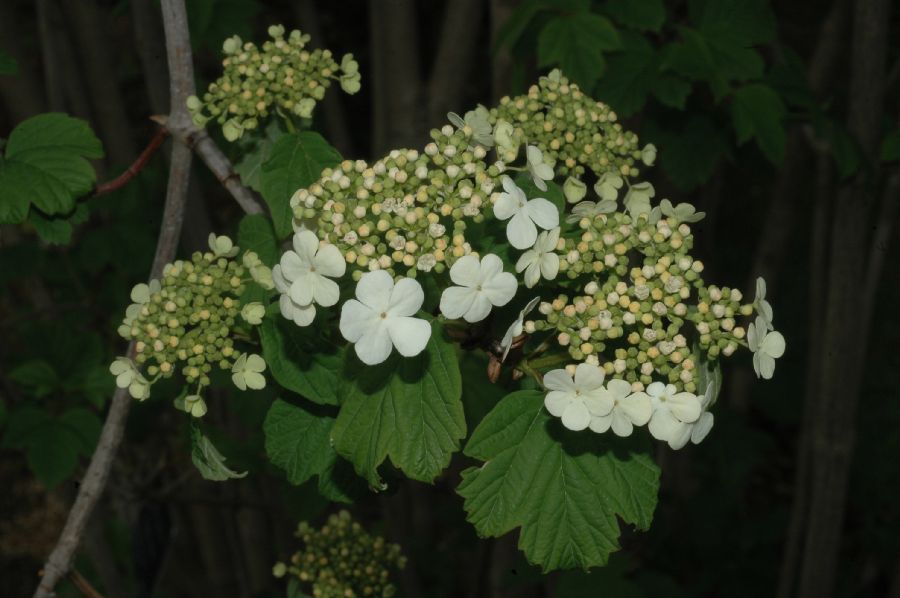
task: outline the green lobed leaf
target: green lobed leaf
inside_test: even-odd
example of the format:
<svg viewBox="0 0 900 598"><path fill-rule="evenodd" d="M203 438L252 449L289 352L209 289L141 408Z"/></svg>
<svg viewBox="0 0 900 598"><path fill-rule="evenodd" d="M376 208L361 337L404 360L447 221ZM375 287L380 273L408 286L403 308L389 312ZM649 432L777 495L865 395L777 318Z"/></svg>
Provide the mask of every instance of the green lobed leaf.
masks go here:
<svg viewBox="0 0 900 598"><path fill-rule="evenodd" d="M262 166L260 177L261 192L270 209L276 234L280 240L292 234L292 213L289 203L292 196L297 190L308 186L317 180L324 169L338 164L342 160L340 155L320 134L310 131L304 131L283 135L274 143L269 158Z"/></svg>
<svg viewBox="0 0 900 598"><path fill-rule="evenodd" d="M265 128L261 136L252 137L245 135L241 140L242 151L240 160L235 163L234 170L241 177L241 181L247 186L258 192L262 192L260 177L263 164L268 160L275 142L285 133L279 126L277 119L269 123ZM252 139L252 141L245 141L245 139Z"/></svg>
<svg viewBox="0 0 900 598"><path fill-rule="evenodd" d="M739 89L734 93L731 108L733 122L738 142L742 143L754 138L762 153L774 164L780 163L784 156L785 134L783 122L786 112L786 108L778 95L769 86L762 84L749 84Z"/></svg>
<svg viewBox="0 0 900 598"><path fill-rule="evenodd" d="M707 36L733 40L736 45L748 46L768 42L774 39L776 31L775 17L767 0L689 0L689 18Z"/></svg>
<svg viewBox="0 0 900 598"><path fill-rule="evenodd" d="M465 437L466 431L459 366L453 346L443 339L440 327L436 323L426 349L417 357L405 358L395 353L384 363L374 367L364 366L352 355L347 362L341 408L331 435L337 452L353 464L357 472L368 480L371 487L379 489L383 486L377 469L387 457L411 479L430 482L449 464L451 454L459 449L460 440Z"/></svg>
<svg viewBox="0 0 900 598"><path fill-rule="evenodd" d="M248 472L238 473L225 466L225 457L220 453L209 439L194 424L191 428L192 461L204 479L215 481L223 481L245 477Z"/></svg>
<svg viewBox="0 0 900 598"><path fill-rule="evenodd" d="M242 250L248 250L256 252L263 263L271 268L277 262L279 253L274 231L271 221L265 216L261 214L251 214L243 216L239 224L237 241Z"/></svg>
<svg viewBox="0 0 900 598"><path fill-rule="evenodd" d="M680 110L684 110L686 100L692 89L691 83L672 73L661 73L657 79L652 91L654 95L663 105Z"/></svg>
<svg viewBox="0 0 900 598"><path fill-rule="evenodd" d="M39 480L48 488L53 488L71 475L77 466L79 453L83 450L83 441L75 431L70 427L57 421L51 420L33 430L28 439L26 455L29 466Z"/></svg>
<svg viewBox="0 0 900 598"><path fill-rule="evenodd" d="M543 393L536 391L519 391L506 396L475 430L465 449L466 454L485 463L464 471L457 491L463 497L467 517L481 536L500 536L520 526L519 544L529 561L542 567L545 571L567 568L587 568L606 564L610 553L618 549L619 525L617 517L641 530L649 528L657 500L660 471L647 455L624 447L627 441L589 432L574 433L567 430L543 408Z"/></svg>
<svg viewBox="0 0 900 598"><path fill-rule="evenodd" d="M71 212L75 206L75 198L92 190L96 175L87 159L103 157L102 146L85 121L59 113L45 113L24 121L12 131L6 145L4 158L0 163L0 223L19 223L25 220L31 203L49 216Z"/></svg>
<svg viewBox="0 0 900 598"><path fill-rule="evenodd" d="M537 51L539 67L559 66L566 75L585 89L590 89L604 71L605 65L603 52L620 48L619 35L614 26L605 17L587 12L577 12L555 16L548 21L539 34Z"/></svg>
<svg viewBox="0 0 900 598"><path fill-rule="evenodd" d="M600 100L612 106L620 117L628 117L643 108L649 93L654 89L661 74L659 70L659 61L653 48L642 35L627 32L622 34L622 51L611 56L608 63L608 68L597 84L595 96Z"/></svg>
<svg viewBox="0 0 900 598"><path fill-rule="evenodd" d="M703 81L708 84L716 100L723 98L729 89L729 81L741 81L758 78L762 75L764 64L758 52L740 45L734 39L726 37L712 37L697 30L687 27L679 27L681 40L664 48L665 57L662 68L671 70L689 79Z"/></svg>
<svg viewBox="0 0 900 598"><path fill-rule="evenodd" d="M47 395L59 386L60 382L59 377L53 367L46 361L42 359L33 359L13 368L8 374L9 379L25 389L35 397L39 398Z"/></svg>
<svg viewBox="0 0 900 598"><path fill-rule="evenodd" d="M90 457L93 453L99 439L102 428L102 423L99 417L95 413L83 408L73 408L62 413L58 419L59 422L67 427L75 434L79 441L79 454L85 457Z"/></svg>
<svg viewBox="0 0 900 598"><path fill-rule="evenodd" d="M623 25L640 30L659 32L665 20L666 14L663 0L607 0L605 7L608 14Z"/></svg>
<svg viewBox="0 0 900 598"><path fill-rule="evenodd" d="M263 425L266 452L271 462L284 471L289 482L295 485L301 484L315 475L321 475L331 467L337 456L330 444L330 433L335 418L322 414L316 414L300 406L277 399L269 409Z"/></svg>
<svg viewBox="0 0 900 598"><path fill-rule="evenodd" d="M295 392L316 403L327 405L337 405L340 370L343 363L342 350L327 344L314 327L299 327L276 312L266 316L258 328L262 345L264 358L275 380L285 389Z"/></svg>
<svg viewBox="0 0 900 598"><path fill-rule="evenodd" d="M645 135L666 149L660 153L660 164L668 177L681 190L690 191L707 181L723 157L728 154L729 142L724 136L720 127L707 117L701 114L694 114L683 121L675 124L673 129L662 129L654 122L648 121L645 127Z"/></svg>

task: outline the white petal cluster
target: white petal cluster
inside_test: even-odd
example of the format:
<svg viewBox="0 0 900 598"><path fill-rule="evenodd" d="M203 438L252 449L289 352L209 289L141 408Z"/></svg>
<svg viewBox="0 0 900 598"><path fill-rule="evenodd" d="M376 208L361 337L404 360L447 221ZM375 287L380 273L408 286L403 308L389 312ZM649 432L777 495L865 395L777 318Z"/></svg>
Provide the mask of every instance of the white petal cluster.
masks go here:
<svg viewBox="0 0 900 598"><path fill-rule="evenodd" d="M549 231L544 231L539 234L534 246L522 254L516 264L516 271L520 273L524 271L524 280L527 288L533 288L542 277L547 280L554 280L558 274L560 259L556 252L561 229L557 227Z"/></svg>
<svg viewBox="0 0 900 598"><path fill-rule="evenodd" d="M299 326L309 325L315 317L315 304L328 308L338 303L340 292L337 284L331 278L340 278L345 273L346 263L338 248L330 244L322 244L313 232L308 230L301 230L293 236L293 251L286 251L282 256L279 264L273 268L272 275L275 286L281 294L279 306L283 316L294 321Z"/></svg>
<svg viewBox="0 0 900 598"><path fill-rule="evenodd" d="M535 308L540 301L540 296L536 296L520 311L518 317L509 327L502 338L500 345L503 352L501 362L505 361L511 347L515 338L523 334L525 317Z"/></svg>
<svg viewBox="0 0 900 598"><path fill-rule="evenodd" d="M480 259L475 255L469 254L458 259L450 269L450 277L455 286L451 286L443 291L440 302L440 310L445 317L453 319L462 318L471 323L478 322L486 318L492 308L505 305L514 297L518 283L512 273L504 272L502 260L494 254L489 254Z"/></svg>
<svg viewBox="0 0 900 598"><path fill-rule="evenodd" d="M770 329L764 317L760 315L756 318L755 322L750 324L747 331L748 346L753 353L753 364L756 375L764 379L770 379L774 376L775 360L784 354L786 347L786 343L782 334Z"/></svg>
<svg viewBox="0 0 900 598"><path fill-rule="evenodd" d="M653 411L649 422L648 429L653 437L659 440L668 442L671 448L676 449L682 448L690 437L691 425L699 419L702 409L701 400L695 395L688 392L678 392L674 385L660 382L653 382L648 386L646 391L650 398Z"/></svg>
<svg viewBox="0 0 900 598"><path fill-rule="evenodd" d="M508 220L506 232L511 245L518 249L527 249L535 243L537 236L537 227L547 230L553 229L559 225L559 213L557 209L551 202L544 198L535 198L528 200L523 190L518 187L509 177L504 176L502 180L504 191L499 196L493 207L494 215L500 220Z"/></svg>
<svg viewBox="0 0 900 598"><path fill-rule="evenodd" d="M417 355L425 349L431 334L431 326L427 321L414 317L424 303L424 293L420 284L414 279L402 278L395 283L391 276L384 270L377 270L362 275L356 288L356 298L346 301L342 308L339 328L344 338L354 344L355 352L361 361L369 365L376 365L386 360L394 347L402 356L409 357Z"/></svg>

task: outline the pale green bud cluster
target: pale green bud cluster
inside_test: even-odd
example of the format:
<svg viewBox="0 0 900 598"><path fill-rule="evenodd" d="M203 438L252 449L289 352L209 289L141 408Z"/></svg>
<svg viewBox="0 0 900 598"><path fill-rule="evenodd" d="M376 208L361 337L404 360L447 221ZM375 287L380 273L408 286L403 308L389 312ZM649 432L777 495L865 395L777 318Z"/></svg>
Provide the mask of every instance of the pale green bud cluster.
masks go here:
<svg viewBox="0 0 900 598"><path fill-rule="evenodd" d="M278 578L288 574L297 577L304 586L311 587L311 595L316 598L390 597L396 594L396 588L390 581L391 570L405 567L406 560L398 545L388 543L381 537L370 536L345 510L329 517L327 524L317 531L304 522L300 524L295 535L303 541L305 548L291 557L290 564L278 563L273 567L273 572Z"/></svg>
<svg viewBox="0 0 900 598"><path fill-rule="evenodd" d="M736 322L739 316L751 316L756 308L751 304L741 305L743 297L739 290L706 285L701 277L705 266L689 254L694 242L690 226L668 208L662 212L657 209L639 213L635 219L628 213L616 211L583 216L576 221L582 235L559 242L560 270L573 280L586 280L583 294L570 298L564 294L539 306L544 318L524 323L528 332L555 331L557 344L566 348L572 358L603 367L607 375L627 380L637 390L642 390L652 382L663 380L686 392L703 392L696 385L697 350L706 360L732 355L743 342L747 330Z"/></svg>
<svg viewBox="0 0 900 598"><path fill-rule="evenodd" d="M231 369L236 356L231 331L241 312L240 297L244 290L245 267L228 257L196 252L190 261L177 261L165 267L162 279L147 285L138 285L131 297L138 302L129 306L119 332L123 338L135 341L136 352L135 363L153 380L171 377L179 367L187 382L206 386L210 384L209 375L215 365L225 371Z"/></svg>
<svg viewBox="0 0 900 598"><path fill-rule="evenodd" d="M294 29L286 38L284 26L269 26L270 39L259 48L251 42L244 43L236 35L223 43L225 57L223 61L224 73L208 89L201 99L195 96L188 97L187 106L196 125L203 128L210 119L222 125L223 135L230 141L240 138L245 130L252 130L274 112L310 119L317 102L322 100L332 81L338 81L346 93L356 93L361 86L358 65L348 53L338 65L329 49L306 49L310 37Z"/></svg>
<svg viewBox="0 0 900 598"><path fill-rule="evenodd" d="M490 124L506 129L502 139L498 139L498 157L506 162L515 160L520 145L526 143L540 147L547 161L554 164L556 175L582 177L587 169L598 177L607 172L614 172L629 177L638 177L642 154L636 134L626 130L618 123L616 114L610 107L587 96L575 85L555 70L531 87L525 95L502 98L498 107L490 110Z"/></svg>
<svg viewBox="0 0 900 598"><path fill-rule="evenodd" d="M457 258L472 251L465 237L466 221L482 222L485 208L490 209L490 197L504 168L502 163L490 165L485 161L487 150L472 140L472 130L467 127L458 130L448 125L431 131L432 141L420 152L416 150L396 150L372 164L360 160L343 162L333 169L326 169L319 180L308 188L298 190L291 200L295 220L316 231L318 236L341 248L356 280L365 271L384 269L394 275L416 276L418 272L443 271Z"/></svg>

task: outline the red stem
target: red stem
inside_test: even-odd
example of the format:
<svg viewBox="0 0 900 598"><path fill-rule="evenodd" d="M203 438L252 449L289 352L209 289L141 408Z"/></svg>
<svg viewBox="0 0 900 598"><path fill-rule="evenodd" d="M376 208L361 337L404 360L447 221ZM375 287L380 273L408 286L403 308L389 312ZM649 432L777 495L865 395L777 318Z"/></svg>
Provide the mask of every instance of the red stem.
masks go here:
<svg viewBox="0 0 900 598"><path fill-rule="evenodd" d="M96 186L93 195L98 196L106 194L120 189L137 176L141 170L146 167L152 157L169 135L169 131L165 128L161 127L156 132L147 146L133 163L120 175L114 179L105 183Z"/></svg>

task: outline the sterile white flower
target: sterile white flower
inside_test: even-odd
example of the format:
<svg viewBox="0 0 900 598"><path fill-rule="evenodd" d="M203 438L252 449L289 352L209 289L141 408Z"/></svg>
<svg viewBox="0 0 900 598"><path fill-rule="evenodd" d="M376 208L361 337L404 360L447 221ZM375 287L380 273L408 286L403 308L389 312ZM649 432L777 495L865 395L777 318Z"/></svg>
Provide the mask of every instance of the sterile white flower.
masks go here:
<svg viewBox="0 0 900 598"><path fill-rule="evenodd" d="M558 274L560 261L556 249L560 234L560 228L557 227L549 231L544 231L539 234L534 246L523 254L516 263L516 272L524 272L524 280L527 288L532 288L542 277L547 280L554 280Z"/></svg>
<svg viewBox="0 0 900 598"><path fill-rule="evenodd" d="M312 231L304 230L294 235L293 242L294 251L286 251L280 259L281 273L285 280L290 282L290 296L295 303L301 306L309 305L314 302L324 307L328 307L336 304L340 293L338 285L329 278L338 278L345 273L346 263L339 249L334 245L328 244L321 247L317 237Z"/></svg>
<svg viewBox="0 0 900 598"><path fill-rule="evenodd" d="M503 351L501 362L504 362L512 345L514 339L523 333L524 323L525 318L537 305L540 301L540 296L536 296L520 311L518 317L510 326L505 333L501 341L500 345Z"/></svg>
<svg viewBox="0 0 900 598"><path fill-rule="evenodd" d="M148 284L144 283L140 283L134 286L130 295L131 300L136 304L143 305L149 302L153 294L158 293L161 289L161 284L159 280L153 279Z"/></svg>
<svg viewBox="0 0 900 598"><path fill-rule="evenodd" d="M681 203L673 207L671 203L668 199L663 199L660 203L659 209L663 215L673 218L678 222L694 223L702 220L705 216L705 212L696 212L695 208L692 204L686 203Z"/></svg>
<svg viewBox="0 0 900 598"><path fill-rule="evenodd" d="M201 395L188 395L180 399L175 399L175 407L190 414L194 417L203 417L207 412L207 406Z"/></svg>
<svg viewBox="0 0 900 598"><path fill-rule="evenodd" d="M243 353L236 360L232 368L232 381L240 390L253 389L261 389L265 387L266 381L262 373L266 368L266 363L260 355Z"/></svg>
<svg viewBox="0 0 900 598"><path fill-rule="evenodd" d="M563 185L563 191L567 202L575 204L582 200L585 196L587 192L587 187L585 183L578 179L570 176L566 180Z"/></svg>
<svg viewBox="0 0 900 598"><path fill-rule="evenodd" d="M276 265L272 270L272 276L275 287L281 294L279 300L279 308L281 313L284 317L293 321L299 326L308 326L314 320L316 312L315 305L311 303L306 305L300 305L291 298L290 293L291 283L284 278L280 265Z"/></svg>
<svg viewBox="0 0 900 598"><path fill-rule="evenodd" d="M756 308L758 317L762 318L765 323L768 330L774 330L773 323L773 310L771 305L766 299L767 290L765 281L762 277L758 277L756 283L756 295L754 301Z"/></svg>
<svg viewBox="0 0 900 598"><path fill-rule="evenodd" d="M785 353L786 343L782 334L773 330L769 332L765 319L761 316L757 316L756 321L750 324L747 331L747 339L749 347L753 354L753 365L757 376L766 379L771 379L774 373L775 365L775 359L779 358Z"/></svg>
<svg viewBox="0 0 900 598"><path fill-rule="evenodd" d="M620 190L624 183L623 177L613 172L605 172L594 185L594 191L601 199L606 200L615 201L617 197L619 188Z"/></svg>
<svg viewBox="0 0 900 598"><path fill-rule="evenodd" d="M704 440L711 430L714 424L714 416L708 409L715 403L713 394L716 392L716 385L711 383L707 385L706 390L703 395L699 397L701 402L701 413L696 422L688 425L688 431L687 436L678 440L678 445L672 448L680 448L686 444L688 437L693 444L698 444Z"/></svg>
<svg viewBox="0 0 900 598"><path fill-rule="evenodd" d="M652 436L658 440L667 441L674 449L673 442L681 437L687 425L694 422L699 418L701 411L701 403L697 396L688 392L677 392L675 385L659 382L653 382L647 388L646 393L650 396L653 412L649 421L648 428Z"/></svg>
<svg viewBox="0 0 900 598"><path fill-rule="evenodd" d="M513 125L503 119L499 119L496 124L493 131L493 138L498 149L504 153L503 157L509 162L511 157L513 160L517 156L519 148L519 141L516 137Z"/></svg>
<svg viewBox="0 0 900 598"><path fill-rule="evenodd" d="M216 257L234 257L239 252L239 247L235 246L232 240L228 237L224 235L218 236L211 232L208 238L208 244L211 250Z"/></svg>
<svg viewBox="0 0 900 598"><path fill-rule="evenodd" d="M483 106L479 105L475 110L467 111L463 118L453 112L448 113L448 118L453 125L461 129L468 126L472 132L472 138L479 144L489 148L494 145L494 139L491 125L489 121L489 111Z"/></svg>
<svg viewBox="0 0 900 598"><path fill-rule="evenodd" d="M594 416L608 415L613 406L613 399L603 388L605 375L603 370L597 366L586 363L581 363L575 368L574 377L564 369L557 369L546 373L543 379L544 386L549 390L544 402L546 408L554 417L560 417L564 426L570 430L577 431L586 429Z"/></svg>
<svg viewBox="0 0 900 598"><path fill-rule="evenodd" d="M651 210L650 204L650 200L655 194L655 190L652 184L648 182L642 182L631 186L625 196L623 203L632 218L636 220L640 214L650 214Z"/></svg>
<svg viewBox="0 0 900 598"><path fill-rule="evenodd" d="M520 249L525 249L533 246L537 237L537 226L549 230L559 225L559 211L548 199L540 198L527 199L524 192L508 177L504 175L502 182L505 192L501 193L493 207L494 215L501 220L508 220L506 232L509 240L513 247Z"/></svg>
<svg viewBox="0 0 900 598"><path fill-rule="evenodd" d="M461 318L473 323L483 320L489 314L492 306L504 306L514 297L518 283L512 273L504 272L502 260L494 254L489 254L480 259L476 255L469 254L458 259L450 269L450 278L455 285L444 290L440 300L440 311L446 318Z"/></svg>
<svg viewBox="0 0 900 598"><path fill-rule="evenodd" d="M554 175L553 168L544 162L543 154L540 149L533 145L527 145L526 150L527 168L533 179L535 186L542 191L547 191L547 186L545 181L553 179Z"/></svg>
<svg viewBox="0 0 900 598"><path fill-rule="evenodd" d="M359 359L370 366L386 361L393 347L404 357L412 357L422 352L426 346L431 334L430 322L414 317L424 303L424 293L420 284L415 279L403 278L395 283L389 274L382 269L362 274L356 288L356 299L351 299L343 304L339 328L344 338L353 344Z"/></svg>
<svg viewBox="0 0 900 598"><path fill-rule="evenodd" d="M641 160L644 164L648 166L652 166L656 160L657 152L657 148L652 144L648 144L641 150Z"/></svg>
<svg viewBox="0 0 900 598"><path fill-rule="evenodd" d="M241 313L242 318L251 325L259 325L265 315L265 306L260 302L249 302L242 308Z"/></svg>
<svg viewBox="0 0 900 598"><path fill-rule="evenodd" d="M116 378L116 385L120 388L127 388L136 377L141 376L132 360L125 357L118 357L109 365L109 370Z"/></svg>
<svg viewBox="0 0 900 598"><path fill-rule="evenodd" d="M608 382L602 392L608 395L612 403L612 409L606 415L592 415L589 426L592 431L602 434L611 428L616 435L623 437L630 436L634 426L643 426L650 420L652 409L650 397L644 392L633 393L630 382L619 379L613 379Z"/></svg>

